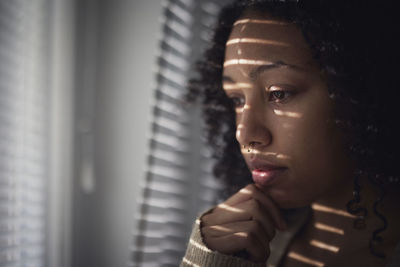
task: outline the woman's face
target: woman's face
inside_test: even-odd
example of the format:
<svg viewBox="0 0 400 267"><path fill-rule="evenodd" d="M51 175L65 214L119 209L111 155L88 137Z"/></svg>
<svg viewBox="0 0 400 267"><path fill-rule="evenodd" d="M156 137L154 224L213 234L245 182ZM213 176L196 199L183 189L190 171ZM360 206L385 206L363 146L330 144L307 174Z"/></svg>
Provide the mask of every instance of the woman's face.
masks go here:
<svg viewBox="0 0 400 267"><path fill-rule="evenodd" d="M344 186L345 181L349 181L350 165L345 153L341 136L334 123L334 103L329 97L327 86L304 38L298 27L255 11L247 11L235 24L226 46L223 76L223 87L226 93L233 101L236 107L237 139L242 147L242 153L249 168L252 172L254 182L282 208L291 208L303 206L325 196L336 193Z"/></svg>

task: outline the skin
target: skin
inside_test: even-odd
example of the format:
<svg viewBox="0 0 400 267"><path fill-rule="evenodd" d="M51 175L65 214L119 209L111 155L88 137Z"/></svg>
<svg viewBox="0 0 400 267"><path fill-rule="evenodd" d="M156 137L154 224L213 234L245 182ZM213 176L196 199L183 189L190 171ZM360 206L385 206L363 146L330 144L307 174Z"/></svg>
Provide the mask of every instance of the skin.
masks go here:
<svg viewBox="0 0 400 267"><path fill-rule="evenodd" d="M348 200L352 199L353 165L346 155L342 136L334 124L334 102L330 99L323 74L313 60L310 50L301 32L297 26L248 9L235 24L227 43L223 75L223 87L227 95L235 103L237 128L236 137L241 146L248 146L250 142L255 144L250 151L245 147L242 153L250 169L254 159L286 168L277 177L272 185L254 184L249 185L202 217L202 232L205 242L209 248L226 254L234 254L244 250L249 254L250 260L257 262L265 262L269 255L269 243L274 237L277 230L282 231L288 228L282 215L283 209L300 207L313 204L317 204L343 211ZM316 255L320 262L341 264L339 255L365 253L371 232L381 223L376 219L369 219L367 230L360 232L352 227L353 220L352 216L340 216L314 210L312 218L302 231L292 242L289 251L296 251L304 255ZM309 240L314 238L321 240L335 240L342 254L322 253L320 248L310 247ZM347 233L336 238L315 228L317 222L332 223ZM363 259L366 265L361 266L378 266L385 262L366 255ZM377 195L371 188L363 203L369 207ZM293 261L287 255L281 266L297 266L298 262ZM387 237L394 242L384 248L390 255L395 243L393 236L399 237L398 233ZM270 65L260 69L259 65ZM391 227L388 232L393 234Z"/></svg>
<svg viewBox="0 0 400 267"><path fill-rule="evenodd" d="M344 180L349 177L349 172L348 160L345 154L339 133L336 129L333 120L333 114L334 103L329 97L327 88L320 71L312 59L311 53L300 31L295 25L282 22L275 19L247 12L243 18L249 17L269 22L264 24L256 23L249 23L237 24L233 29L228 41L243 38L254 38L260 42L270 41L274 44L254 43L238 43L226 46L225 62L231 62L236 59L251 60L258 60L268 62L283 62L295 68L282 66L265 70L256 77L252 73L259 66L254 64L242 64L226 65L223 72L224 80L223 86L228 96L236 102L237 139L241 145L247 145L251 142L256 142L253 153L243 150L243 155L249 166L255 151L260 159L269 161L276 165L287 167L288 171L279 179L279 183L264 189L278 205L283 208L301 207L326 194L343 184ZM241 87L230 89L236 84L248 84L248 88Z"/></svg>

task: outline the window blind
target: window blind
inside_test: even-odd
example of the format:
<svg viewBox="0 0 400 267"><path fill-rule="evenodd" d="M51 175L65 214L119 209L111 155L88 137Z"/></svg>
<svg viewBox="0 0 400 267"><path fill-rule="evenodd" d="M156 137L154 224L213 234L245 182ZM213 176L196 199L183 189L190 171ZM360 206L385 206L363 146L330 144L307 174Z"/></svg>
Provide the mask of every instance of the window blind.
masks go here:
<svg viewBox="0 0 400 267"><path fill-rule="evenodd" d="M216 196L221 189L221 185L217 183L212 174L212 162L209 149L202 139L201 112L198 106L194 105L189 107L183 103L188 77L193 77L192 67L195 61L202 53L210 37L211 30L215 23L222 1L169 0L164 2L163 19L163 34L160 39L160 52L158 57L157 84L155 92L154 110L150 143L150 151L145 182L142 195L139 202L140 210L136 217L138 226L133 232L132 259L128 266L140 266L144 267L159 266L178 266L184 254L194 220L199 213L215 204Z"/></svg>
<svg viewBox="0 0 400 267"><path fill-rule="evenodd" d="M21 266L45 266L45 249L46 193L47 111L48 92L46 88L45 63L46 40L47 34L46 28L47 22L45 1L11 0L13 1L0 1L0 266L8 267Z"/></svg>

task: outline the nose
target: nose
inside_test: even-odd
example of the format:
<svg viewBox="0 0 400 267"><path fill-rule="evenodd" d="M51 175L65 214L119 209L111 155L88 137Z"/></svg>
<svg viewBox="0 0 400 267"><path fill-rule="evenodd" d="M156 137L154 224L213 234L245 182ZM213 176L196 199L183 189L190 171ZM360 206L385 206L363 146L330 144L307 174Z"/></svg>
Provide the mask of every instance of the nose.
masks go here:
<svg viewBox="0 0 400 267"><path fill-rule="evenodd" d="M254 149L263 146L268 146L272 141L272 136L269 128L267 124L266 112L264 110L263 103L258 104L254 103L246 104L242 110L242 112L239 116L238 126L236 132L236 137L241 146L247 146L251 143L255 145Z"/></svg>

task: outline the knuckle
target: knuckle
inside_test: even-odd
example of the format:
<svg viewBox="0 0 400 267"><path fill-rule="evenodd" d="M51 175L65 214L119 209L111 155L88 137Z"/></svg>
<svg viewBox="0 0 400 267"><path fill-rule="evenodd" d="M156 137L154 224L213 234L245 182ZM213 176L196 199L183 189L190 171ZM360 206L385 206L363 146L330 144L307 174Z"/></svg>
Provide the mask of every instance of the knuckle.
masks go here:
<svg viewBox="0 0 400 267"><path fill-rule="evenodd" d="M257 210L259 210L260 206L259 202L255 199L253 197L250 201L250 205L252 209L256 211Z"/></svg>
<svg viewBox="0 0 400 267"><path fill-rule="evenodd" d="M252 193L255 189L255 183L254 185L253 183L249 185L248 189L252 191Z"/></svg>
<svg viewBox="0 0 400 267"><path fill-rule="evenodd" d="M255 186L254 184L250 184L248 185L243 188L244 190L241 192L248 193L254 193L255 191Z"/></svg>
<svg viewBox="0 0 400 267"><path fill-rule="evenodd" d="M252 183L250 184L248 184L245 188L249 190L250 190L254 189L254 184Z"/></svg>
<svg viewBox="0 0 400 267"><path fill-rule="evenodd" d="M223 203L221 203L216 206L215 207L211 212L210 214L212 214L221 210L226 205L225 202Z"/></svg>

